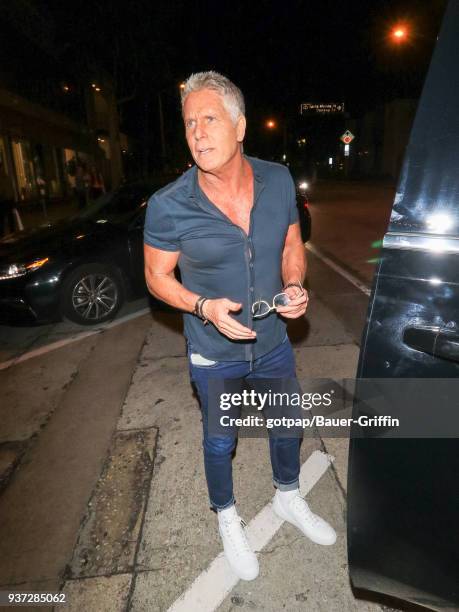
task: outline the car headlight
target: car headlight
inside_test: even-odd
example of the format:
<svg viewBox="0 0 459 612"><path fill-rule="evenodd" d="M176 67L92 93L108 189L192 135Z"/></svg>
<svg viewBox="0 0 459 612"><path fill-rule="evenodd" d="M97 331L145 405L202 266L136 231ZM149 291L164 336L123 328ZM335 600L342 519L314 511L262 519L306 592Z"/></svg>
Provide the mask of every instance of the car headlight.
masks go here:
<svg viewBox="0 0 459 612"><path fill-rule="evenodd" d="M25 264L12 264L5 266L0 267L0 280L5 280L19 277L36 270L40 268L50 260L47 256L46 258L34 260Z"/></svg>
<svg viewBox="0 0 459 612"><path fill-rule="evenodd" d="M302 190L307 190L309 186L308 182L304 181L303 181L299 183L299 189Z"/></svg>

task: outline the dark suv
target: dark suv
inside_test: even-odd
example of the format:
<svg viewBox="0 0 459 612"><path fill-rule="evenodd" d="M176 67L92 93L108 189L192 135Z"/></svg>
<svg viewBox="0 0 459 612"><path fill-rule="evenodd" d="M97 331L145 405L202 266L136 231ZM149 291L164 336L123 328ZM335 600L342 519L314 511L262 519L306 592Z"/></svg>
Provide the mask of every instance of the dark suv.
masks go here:
<svg viewBox="0 0 459 612"><path fill-rule="evenodd" d="M353 425L348 472L348 545L350 574L354 586L386 594L437 610L459 610L459 398L459 72L456 64L459 53L459 1L451 0L446 12L415 119L371 295L366 327L362 339L353 417L380 411L398 415L400 427L370 432Z"/></svg>

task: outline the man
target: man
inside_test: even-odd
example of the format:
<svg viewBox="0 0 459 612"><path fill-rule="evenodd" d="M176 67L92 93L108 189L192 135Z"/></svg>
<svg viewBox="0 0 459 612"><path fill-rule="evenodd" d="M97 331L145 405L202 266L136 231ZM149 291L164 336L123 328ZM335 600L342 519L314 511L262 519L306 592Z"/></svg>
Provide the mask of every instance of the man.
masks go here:
<svg viewBox="0 0 459 612"><path fill-rule="evenodd" d="M209 379L295 378L294 358L283 319L294 319L305 314L308 297L302 286L306 268L305 251L300 234L293 181L286 167L244 156L242 147L246 126L243 94L231 81L214 71L191 74L182 91L182 109L187 141L196 165L174 182L154 194L149 201L145 226L145 272L148 288L154 296L185 312L184 316L191 378L198 391L203 418L203 444L205 469L211 507L217 511L219 528L228 562L238 577L247 580L255 579L259 570L257 558L251 550L234 505L231 458L236 442L235 437L211 435L206 418L218 409L209 399L208 384ZM270 452L276 493L272 507L284 519L290 522L318 544L334 544L336 537L334 530L324 521L312 513L298 491L299 461L299 438L270 437ZM254 317L253 303L261 298L270 302L283 288L290 302L263 317ZM175 279L174 270L178 264L181 274L181 283Z"/></svg>

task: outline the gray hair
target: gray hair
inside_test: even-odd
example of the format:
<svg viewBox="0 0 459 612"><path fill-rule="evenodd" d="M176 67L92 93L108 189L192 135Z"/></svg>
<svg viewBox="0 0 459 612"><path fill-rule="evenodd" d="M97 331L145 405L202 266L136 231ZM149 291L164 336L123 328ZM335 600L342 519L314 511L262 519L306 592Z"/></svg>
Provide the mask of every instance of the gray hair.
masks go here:
<svg viewBox="0 0 459 612"><path fill-rule="evenodd" d="M217 92L222 96L223 102L233 121L235 123L241 115L245 117L245 104L243 95L240 89L231 81L226 77L215 71L207 71L192 74L185 82L184 86L181 90L181 94L182 114L184 104L187 96L191 93L205 89L209 89Z"/></svg>

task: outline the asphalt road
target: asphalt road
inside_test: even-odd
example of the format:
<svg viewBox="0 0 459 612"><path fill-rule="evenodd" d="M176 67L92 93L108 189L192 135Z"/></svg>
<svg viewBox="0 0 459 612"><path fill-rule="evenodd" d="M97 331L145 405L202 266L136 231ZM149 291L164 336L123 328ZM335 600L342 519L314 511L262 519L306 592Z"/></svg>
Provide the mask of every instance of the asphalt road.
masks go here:
<svg viewBox="0 0 459 612"><path fill-rule="evenodd" d="M312 217L312 231L311 242L366 282L371 284L380 244L388 224L395 192L395 188L390 184L382 182L337 182L318 182L313 186L310 196L310 209Z"/></svg>

